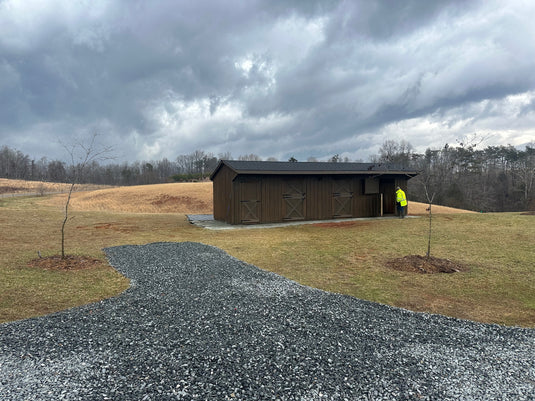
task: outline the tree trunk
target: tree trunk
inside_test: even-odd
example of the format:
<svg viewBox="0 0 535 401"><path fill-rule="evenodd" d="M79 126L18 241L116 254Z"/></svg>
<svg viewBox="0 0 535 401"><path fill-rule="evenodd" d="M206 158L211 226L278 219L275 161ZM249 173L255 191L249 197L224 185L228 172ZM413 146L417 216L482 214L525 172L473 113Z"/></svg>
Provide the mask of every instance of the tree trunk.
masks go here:
<svg viewBox="0 0 535 401"><path fill-rule="evenodd" d="M426 256L428 259L430 256L431 244L432 226L432 213L431 209L432 205L433 204L429 203L429 209L428 207L429 215L429 221L428 240L428 244Z"/></svg>
<svg viewBox="0 0 535 401"><path fill-rule="evenodd" d="M71 197L75 184L74 180L71 184L69 191L67 200L65 205L64 218L62 223L61 232L61 256L63 260L65 257L65 226L68 219L68 209Z"/></svg>

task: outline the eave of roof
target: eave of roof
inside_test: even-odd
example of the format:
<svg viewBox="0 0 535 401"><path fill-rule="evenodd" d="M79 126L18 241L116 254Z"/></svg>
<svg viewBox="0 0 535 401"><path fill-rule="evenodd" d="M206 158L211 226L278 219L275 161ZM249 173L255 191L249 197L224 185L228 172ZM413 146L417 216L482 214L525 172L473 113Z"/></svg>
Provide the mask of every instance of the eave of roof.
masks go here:
<svg viewBox="0 0 535 401"><path fill-rule="evenodd" d="M372 175L383 175L387 174L396 175L414 176L418 174L416 170L401 169L398 167L385 164L375 163L343 163L321 162L277 162L221 160L216 168L209 178L212 179L224 164L237 174L244 175L347 175L353 174Z"/></svg>

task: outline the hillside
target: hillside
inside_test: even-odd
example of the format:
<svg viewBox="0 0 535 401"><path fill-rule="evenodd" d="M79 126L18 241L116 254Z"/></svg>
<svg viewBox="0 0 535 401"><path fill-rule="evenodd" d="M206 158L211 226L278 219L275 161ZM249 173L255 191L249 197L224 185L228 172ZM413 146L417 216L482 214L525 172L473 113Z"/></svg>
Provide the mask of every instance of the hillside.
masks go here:
<svg viewBox="0 0 535 401"><path fill-rule="evenodd" d="M470 213L476 213L476 212L460 209L449 207L437 205L432 205L432 214L447 214ZM409 215L419 215L428 214L427 209L429 205L424 203L417 202L413 202L409 201Z"/></svg>
<svg viewBox="0 0 535 401"><path fill-rule="evenodd" d="M174 183L112 188L74 193L70 204L74 210L105 210L119 212L142 213L162 213L207 214L212 213L212 205L213 199L211 182L204 182L200 183ZM425 215L428 205L416 202L409 202L409 215ZM433 213L442 214L465 213L474 213L465 210L433 205ZM65 195L59 195L47 200L47 203L61 205L65 200Z"/></svg>
<svg viewBox="0 0 535 401"><path fill-rule="evenodd" d="M69 191L71 184L67 183L56 183L37 181L19 180L0 178L0 195L21 194L45 194L50 193L65 192ZM87 184L80 184L75 186L75 191L87 191L104 188L111 188L110 186Z"/></svg>
<svg viewBox="0 0 535 401"><path fill-rule="evenodd" d="M208 214L212 213L212 183L207 181L202 183L173 183L111 188L92 191L74 193L71 200L72 210L125 212L132 213L153 213ZM47 203L60 205L65 202L65 195L58 195L49 199Z"/></svg>

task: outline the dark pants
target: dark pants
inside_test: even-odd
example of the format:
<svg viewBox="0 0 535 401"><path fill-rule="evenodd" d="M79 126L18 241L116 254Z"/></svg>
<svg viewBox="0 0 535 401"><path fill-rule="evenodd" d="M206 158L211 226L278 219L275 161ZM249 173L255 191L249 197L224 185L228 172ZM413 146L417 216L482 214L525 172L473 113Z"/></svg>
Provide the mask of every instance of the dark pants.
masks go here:
<svg viewBox="0 0 535 401"><path fill-rule="evenodd" d="M404 218L405 211L403 206L398 202L396 203L397 207L398 214L400 218Z"/></svg>

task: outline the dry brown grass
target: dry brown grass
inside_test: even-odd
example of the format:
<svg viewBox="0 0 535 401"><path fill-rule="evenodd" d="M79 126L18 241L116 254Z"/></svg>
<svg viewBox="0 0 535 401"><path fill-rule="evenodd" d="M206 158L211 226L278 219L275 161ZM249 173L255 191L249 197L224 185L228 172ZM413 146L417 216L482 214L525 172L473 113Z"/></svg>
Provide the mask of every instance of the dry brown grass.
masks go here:
<svg viewBox="0 0 535 401"><path fill-rule="evenodd" d="M67 192L72 184L66 183L56 183L37 181L29 181L0 178L0 194L22 194L26 193L39 194L44 193ZM111 186L96 185L92 184L80 184L75 186L75 191L90 191Z"/></svg>
<svg viewBox="0 0 535 401"><path fill-rule="evenodd" d="M71 204L72 210L83 211L107 211L131 213L172 213L195 214L212 214L212 185L210 181L202 183L174 183L112 188L86 192L79 192L72 195ZM59 195L45 201L50 205L60 205L65 203L65 195Z"/></svg>
<svg viewBox="0 0 535 401"><path fill-rule="evenodd" d="M431 210L433 214L457 214L476 213L476 212L460 209L449 207L437 205L433 205ZM410 215L429 215L427 209L429 205L425 203L413 202L409 202L408 210Z"/></svg>

